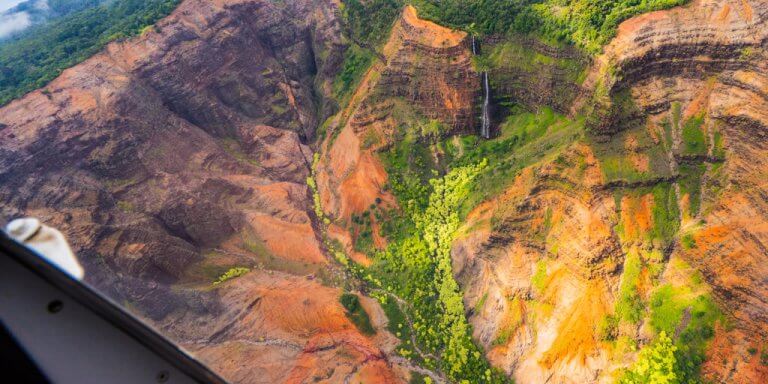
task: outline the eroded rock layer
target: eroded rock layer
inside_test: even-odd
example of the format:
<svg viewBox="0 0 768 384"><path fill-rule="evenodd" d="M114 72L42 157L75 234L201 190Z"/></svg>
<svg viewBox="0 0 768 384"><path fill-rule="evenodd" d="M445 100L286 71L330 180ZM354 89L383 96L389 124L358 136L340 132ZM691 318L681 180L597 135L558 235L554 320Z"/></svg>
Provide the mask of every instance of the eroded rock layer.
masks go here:
<svg viewBox="0 0 768 384"><path fill-rule="evenodd" d="M110 44L104 51L65 72L52 83L0 109L0 211L3 217L34 216L64 231L87 269L86 281L147 318L184 347L190 348L232 382L259 383L288 382L398 382L408 374L387 361L386 330L376 341L364 336L348 321L338 300L340 289L324 287L319 279L333 279L337 271L329 266L312 223L311 200L306 184L312 153L306 145L319 122L334 108L326 99L345 50L336 2L323 0L280 2L253 0L201 1L189 0L140 37ZM212 285L221 275L241 268L252 270L235 281Z"/></svg>

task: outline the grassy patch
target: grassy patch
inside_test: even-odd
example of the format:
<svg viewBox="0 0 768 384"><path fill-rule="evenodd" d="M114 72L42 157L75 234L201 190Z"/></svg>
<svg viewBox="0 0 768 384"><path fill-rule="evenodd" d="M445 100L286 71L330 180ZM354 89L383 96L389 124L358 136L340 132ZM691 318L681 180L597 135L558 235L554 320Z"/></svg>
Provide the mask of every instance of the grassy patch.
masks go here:
<svg viewBox="0 0 768 384"><path fill-rule="evenodd" d="M237 267L227 270L223 275L219 276L217 280L213 282L213 285L216 286L232 279L239 277L248 273L251 269L244 267Z"/></svg>
<svg viewBox="0 0 768 384"><path fill-rule="evenodd" d="M126 201L121 200L116 203L117 207L122 211L126 213L130 213L135 212L135 206L133 203Z"/></svg>
<svg viewBox="0 0 768 384"><path fill-rule="evenodd" d="M706 166L703 164L680 164L679 169L681 177L679 184L681 196L688 195L688 209L687 213L688 217L696 217L700 211L702 194L702 177L706 170Z"/></svg>
<svg viewBox="0 0 768 384"><path fill-rule="evenodd" d="M531 280L532 285L539 293L543 292L546 287L547 271L547 263L546 259L540 259L536 265L536 270Z"/></svg>
<svg viewBox="0 0 768 384"><path fill-rule="evenodd" d="M356 327L365 335L372 335L376 333L371 323L368 315L360 303L357 295L349 293L344 293L339 298L340 302L345 309L345 314Z"/></svg>
<svg viewBox="0 0 768 384"><path fill-rule="evenodd" d="M345 53L345 56L341 71L334 80L333 87L333 93L336 99L341 103L347 100L363 76L374 60L374 55L368 49L362 48L355 44L351 44Z"/></svg>
<svg viewBox="0 0 768 384"><path fill-rule="evenodd" d="M493 345L506 345L513 334L523 323L525 314L524 309L524 304L517 295L509 304L509 307L504 315L503 321L499 326L498 332L493 342Z"/></svg>
<svg viewBox="0 0 768 384"><path fill-rule="evenodd" d="M466 137L457 142L461 147L457 149L454 141L446 141L447 152L457 154L453 160L456 165L476 163L486 158L489 165L479 177L473 188L473 192L460 208L463 216L479 203L502 192L513 181L515 176L524 168L546 159L555 159L566 146L583 137L583 120L571 120L555 112L549 108L542 108L535 113L525 112L510 116L503 124L500 137L493 140L480 140L473 136Z"/></svg>
<svg viewBox="0 0 768 384"><path fill-rule="evenodd" d="M654 202L652 210L653 226L650 234L652 239L661 241L665 245L670 243L675 237L680 226L679 210L676 193L671 183L660 183L653 187L652 192L654 198Z"/></svg>
<svg viewBox="0 0 768 384"><path fill-rule="evenodd" d="M671 176L664 147L655 143L645 127L639 127L626 130L611 136L609 140L605 142L590 140L590 145L599 161L600 166L606 182L615 182L636 183Z"/></svg>
<svg viewBox="0 0 768 384"><path fill-rule="evenodd" d="M687 155L692 155L701 156L706 155L708 150L707 145L706 136L702 128L705 118L703 113L699 115L691 118L684 123L682 131L682 136L684 148L683 149L683 153Z"/></svg>
<svg viewBox="0 0 768 384"><path fill-rule="evenodd" d="M642 262L636 251L627 252L619 290L619 296L616 305L616 317L620 320L635 324L639 322L643 317L644 305L638 291L638 285L640 281L640 275L642 267Z"/></svg>
<svg viewBox="0 0 768 384"><path fill-rule="evenodd" d="M724 321L723 315L711 297L698 272L694 271L681 260L672 260L669 267L680 271L687 276L684 282L667 284L656 289L651 295L650 306L651 313L650 323L654 331L672 336L675 341L676 350L675 355L675 370L680 382L697 382L699 378L699 367L704 361L707 342L714 334L715 323Z"/></svg>

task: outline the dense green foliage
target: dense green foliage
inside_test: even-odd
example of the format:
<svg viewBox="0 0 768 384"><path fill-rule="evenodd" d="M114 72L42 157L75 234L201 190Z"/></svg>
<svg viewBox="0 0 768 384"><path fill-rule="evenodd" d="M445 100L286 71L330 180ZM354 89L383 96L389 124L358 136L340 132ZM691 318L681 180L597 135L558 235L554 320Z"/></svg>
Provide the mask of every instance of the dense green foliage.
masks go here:
<svg viewBox="0 0 768 384"><path fill-rule="evenodd" d="M574 44L594 54L614 36L619 23L635 15L685 4L688 0L413 0L424 16L444 24L484 34L503 34L511 31L521 33L534 33L550 40Z"/></svg>
<svg viewBox="0 0 768 384"><path fill-rule="evenodd" d="M699 370L701 365L704 361L707 341L713 337L715 324L722 321L721 313L712 299L707 293L694 292L692 288L699 288L702 284L701 276L696 276L689 284L679 286L666 284L655 290L651 297L650 304L651 313L650 322L655 331L672 335L676 335L675 371L680 383L697 382L700 376Z"/></svg>
<svg viewBox="0 0 768 384"><path fill-rule="evenodd" d="M245 267L236 267L230 269L220 276L218 278L213 284L215 286L230 280L241 276L246 274L250 272L250 269Z"/></svg>
<svg viewBox="0 0 768 384"><path fill-rule="evenodd" d="M343 102L347 97L351 93L373 61L374 55L369 50L361 48L358 45L354 44L349 47L345 53L345 57L341 71L334 80L334 87L333 92L337 100Z"/></svg>
<svg viewBox="0 0 768 384"><path fill-rule="evenodd" d="M650 347L642 350L638 359L632 368L626 372L620 381L621 384L672 384L681 383L677 374L675 367L677 363L675 355L677 348L672 342L665 332L662 332L655 343Z"/></svg>
<svg viewBox="0 0 768 384"><path fill-rule="evenodd" d="M344 293L339 298L340 302L346 311L345 314L350 320L363 334L370 335L375 334L375 330L372 325L369 317L367 313L360 303L357 295L349 293Z"/></svg>
<svg viewBox="0 0 768 384"><path fill-rule="evenodd" d="M361 43L369 44L374 46L382 42L388 37L389 31L394 21L399 14L403 4L403 0L342 0L345 20L351 36L358 44Z"/></svg>
<svg viewBox="0 0 768 384"><path fill-rule="evenodd" d="M385 252L380 253L372 269L380 280L382 286L408 301L412 305L411 310L415 335L423 349L440 356L440 362L425 361L426 366L437 364L448 376L457 381L470 380L477 382L504 382L503 376L493 372L472 340L459 287L452 274L450 247L461 222L456 209L469 194L474 180L486 166L486 162L453 168L444 176L430 179L428 190L421 189L400 196L426 193L426 198L402 201L408 215L401 218L411 230L389 234L392 241Z"/></svg>
<svg viewBox="0 0 768 384"><path fill-rule="evenodd" d="M60 74L63 70L84 60L100 50L108 42L138 34L144 28L170 13L180 0L118 0L76 12L51 22L34 27L19 38L0 46L0 106L34 89L42 87Z"/></svg>

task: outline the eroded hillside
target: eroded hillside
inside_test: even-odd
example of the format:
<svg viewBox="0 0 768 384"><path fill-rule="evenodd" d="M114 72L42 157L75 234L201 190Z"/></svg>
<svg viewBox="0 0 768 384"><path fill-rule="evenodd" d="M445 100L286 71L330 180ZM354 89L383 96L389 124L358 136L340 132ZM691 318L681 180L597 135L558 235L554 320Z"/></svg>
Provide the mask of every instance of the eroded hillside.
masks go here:
<svg viewBox="0 0 768 384"><path fill-rule="evenodd" d="M695 0L684 6L641 15L625 21L600 55L593 50L599 39L590 37L588 50L532 35L465 32L420 19L416 6L438 15L422 1L400 8L400 2L227 0L215 2L189 0L140 37L115 43L46 86L0 109L0 196L2 216L34 215L65 231L86 266L86 280L136 312L231 381L244 383L303 382L471 382L566 383L648 382L650 375L665 374L680 382L756 383L768 380L767 187L764 180L768 147L765 80L766 4L759 0ZM479 138L485 75L489 81L492 139ZM358 34L364 12L377 17L375 34Z"/></svg>

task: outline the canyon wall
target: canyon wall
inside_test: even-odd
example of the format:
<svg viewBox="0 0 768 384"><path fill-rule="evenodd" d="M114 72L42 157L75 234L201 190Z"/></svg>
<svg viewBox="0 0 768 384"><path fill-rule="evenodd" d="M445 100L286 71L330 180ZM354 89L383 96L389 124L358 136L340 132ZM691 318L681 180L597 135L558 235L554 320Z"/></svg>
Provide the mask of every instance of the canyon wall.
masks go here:
<svg viewBox="0 0 768 384"><path fill-rule="evenodd" d="M384 329L374 338L362 335L346 316L337 298L342 292L327 282L339 278L339 269L329 264L313 225L311 196L306 185L312 154L308 144L319 122L337 108L328 96L345 50L337 2L320 0L281 2L253 0L189 1L138 37L109 44L104 51L65 72L50 84L0 109L0 211L3 217L35 216L65 232L86 269L86 281L151 322L165 334L233 382L399 382L408 372L388 362L386 354L393 348ZM252 272L212 288L212 282L232 268L249 268ZM378 307L369 300L363 303L373 315ZM382 315L374 316L374 326L382 327Z"/></svg>
<svg viewBox="0 0 768 384"><path fill-rule="evenodd" d="M765 266L766 250L766 192L760 175L765 174L765 66L765 4L759 1L699 1L680 8L643 15L622 23L616 38L596 59L571 109L572 116L587 115L587 139L570 147L558 157L523 171L505 193L474 210L465 227L474 229L454 244L454 268L463 285L476 339L487 348L489 359L522 382L606 382L635 358L602 339L600 322L621 312L624 284L631 279L630 264L642 263L636 289L649 314L656 312L653 286L689 286L698 296L710 291L731 323L716 330L701 371L707 379L719 382L763 382L768 372L758 356L766 339ZM620 323L617 334L646 344L654 321L652 314L631 325ZM677 327L677 334L689 324L690 308ZM698 288L697 270L708 285Z"/></svg>
<svg viewBox="0 0 768 384"><path fill-rule="evenodd" d="M664 328L676 339L703 340L703 378L718 382L748 383L768 381L768 367L761 360L768 337L768 187L763 180L768 166L766 43L768 8L763 0L695 0L685 6L635 17L621 24L616 38L593 61L573 48L515 36L484 38L480 58L473 58L469 35L418 18L414 7L405 7L386 41L343 104L331 95L348 46L339 2L332 0L269 1L265 0L189 0L139 37L114 43L44 87L0 108L0 210L3 217L35 216L65 232L86 267L86 281L137 313L234 383L298 382L405 382L417 371L439 381L445 378L403 357L379 302L359 294L376 333L368 336L357 328L338 301L342 290L369 288L333 259L335 243L356 265L369 266L389 242L382 229L389 217L406 209L394 194L386 156L398 150L425 151L409 158L431 178L444 175L452 162L484 142L463 140L478 130L482 87L479 68L490 74L499 146L511 138L520 120L503 120L525 109L542 127L524 127L513 150L473 192L479 203L471 206L451 248L454 277L460 283L472 334L492 365L520 383L598 383L615 381ZM371 222L371 248L360 249L362 216ZM661 325L658 313L670 305L681 315ZM242 276L215 284L214 280L237 268L249 268ZM666 289L679 296L658 296Z"/></svg>

